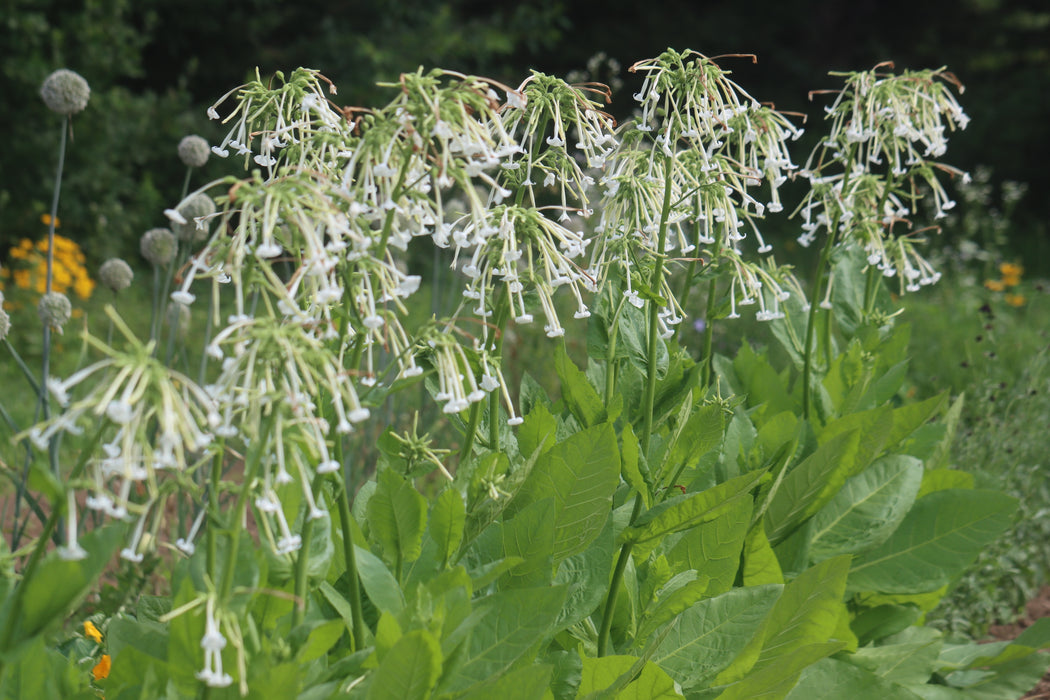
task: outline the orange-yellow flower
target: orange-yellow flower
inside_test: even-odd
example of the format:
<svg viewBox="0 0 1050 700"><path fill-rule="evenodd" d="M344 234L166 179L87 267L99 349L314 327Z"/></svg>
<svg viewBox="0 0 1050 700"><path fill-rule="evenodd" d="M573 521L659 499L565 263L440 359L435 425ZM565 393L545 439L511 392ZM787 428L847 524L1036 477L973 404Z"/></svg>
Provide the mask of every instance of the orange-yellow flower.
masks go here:
<svg viewBox="0 0 1050 700"><path fill-rule="evenodd" d="M983 285L988 289L994 292L999 292L1004 290L1005 286L1002 280L986 280Z"/></svg>
<svg viewBox="0 0 1050 700"><path fill-rule="evenodd" d="M94 667L92 672L95 680L102 680L108 677L111 669L111 657L107 654L103 654L99 662Z"/></svg>
<svg viewBox="0 0 1050 700"><path fill-rule="evenodd" d="M41 215L41 222L45 225L50 225L51 221L51 215L46 213ZM60 221L59 217L55 217L55 226L57 229L60 225Z"/></svg>
<svg viewBox="0 0 1050 700"><path fill-rule="evenodd" d="M1023 306L1026 302L1026 296L1019 294L1006 294L1004 298L1007 304L1015 307L1019 307Z"/></svg>
<svg viewBox="0 0 1050 700"><path fill-rule="evenodd" d="M1005 277L1014 277L1018 278L1023 274L1024 268L1020 265L1012 263L1002 263L999 267L1001 274Z"/></svg>
<svg viewBox="0 0 1050 700"><path fill-rule="evenodd" d="M84 621L84 635L98 643L102 643L102 634L94 624L89 620Z"/></svg>

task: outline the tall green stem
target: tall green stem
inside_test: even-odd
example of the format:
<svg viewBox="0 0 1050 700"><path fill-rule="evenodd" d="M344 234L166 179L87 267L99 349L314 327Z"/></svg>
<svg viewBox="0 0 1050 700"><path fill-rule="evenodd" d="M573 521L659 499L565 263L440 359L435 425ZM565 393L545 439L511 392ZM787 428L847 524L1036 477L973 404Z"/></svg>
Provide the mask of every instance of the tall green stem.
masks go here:
<svg viewBox="0 0 1050 700"><path fill-rule="evenodd" d="M811 382L813 357L812 358L817 313L820 306L824 279L830 260L830 254L834 244L834 227L827 238L817 264L809 304L803 362L803 415L806 420L812 422Z"/></svg>
<svg viewBox="0 0 1050 700"><path fill-rule="evenodd" d="M647 456L651 437L655 399L657 353L659 340L658 333L658 321L659 305L651 299L648 306L647 382L645 395L643 429L640 441L640 449L643 456ZM597 653L599 657L608 654L612 622L623 578L634 544L629 542L622 546L612 576L597 641ZM658 294L663 285L663 252L666 240L667 224L671 207L673 156L664 160L664 192L651 288ZM642 503L641 494L636 494L629 523L633 524L641 513Z"/></svg>
<svg viewBox="0 0 1050 700"><path fill-rule="evenodd" d="M311 545L314 526L314 521L307 512L301 528L301 545L296 557L295 568L295 586L294 590L295 602L292 612L292 623L293 628L301 623L306 607L308 570L309 566L309 553ZM314 499L318 496L323 475L319 474L314 477L311 487Z"/></svg>
<svg viewBox="0 0 1050 700"><path fill-rule="evenodd" d="M340 486L338 498L338 503L346 569L347 587L346 596L349 600L351 606L353 651L364 648L366 639L360 586L351 526L352 516L349 499L349 475L345 475ZM336 451L341 457L341 444L337 442Z"/></svg>

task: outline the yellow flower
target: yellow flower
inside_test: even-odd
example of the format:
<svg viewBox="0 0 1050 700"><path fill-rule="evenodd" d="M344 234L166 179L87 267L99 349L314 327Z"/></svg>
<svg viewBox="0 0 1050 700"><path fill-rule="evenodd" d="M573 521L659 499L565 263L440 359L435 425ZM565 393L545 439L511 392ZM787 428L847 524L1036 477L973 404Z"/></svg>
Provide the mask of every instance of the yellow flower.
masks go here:
<svg viewBox="0 0 1050 700"><path fill-rule="evenodd" d="M1010 305L1015 307L1019 307L1023 306L1026 302L1026 296L1019 294L1006 294L1004 298L1006 302Z"/></svg>
<svg viewBox="0 0 1050 700"><path fill-rule="evenodd" d="M95 681L102 680L108 677L111 669L111 658L108 654L104 654L92 670Z"/></svg>
<svg viewBox="0 0 1050 700"><path fill-rule="evenodd" d="M94 624L89 620L84 621L84 634L97 643L102 643L102 634Z"/></svg>
<svg viewBox="0 0 1050 700"><path fill-rule="evenodd" d="M1010 263L1002 263L999 267L1001 274L1005 277L1014 277L1019 278L1023 273L1024 269L1021 265Z"/></svg>
<svg viewBox="0 0 1050 700"><path fill-rule="evenodd" d="M41 215L41 222L45 225L50 225L51 221L51 215L46 213ZM57 217L55 217L55 226L57 229L60 225L60 219Z"/></svg>
<svg viewBox="0 0 1050 700"><path fill-rule="evenodd" d="M988 289L994 292L998 292L1003 291L1005 287L1003 281L999 280L988 280L984 282L984 286Z"/></svg>

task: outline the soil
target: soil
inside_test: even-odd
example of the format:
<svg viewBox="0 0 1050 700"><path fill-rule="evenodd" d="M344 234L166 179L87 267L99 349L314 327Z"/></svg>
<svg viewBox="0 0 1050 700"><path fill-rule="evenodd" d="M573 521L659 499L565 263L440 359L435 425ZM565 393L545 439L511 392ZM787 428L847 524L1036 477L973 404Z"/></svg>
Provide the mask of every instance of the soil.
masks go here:
<svg viewBox="0 0 1050 700"><path fill-rule="evenodd" d="M1010 624L993 625L988 629L992 641L999 641L1012 640L1037 620L1046 617L1050 617L1050 586L1044 586L1036 596L1027 603L1025 614L1016 621ZM1050 700L1050 670L1039 683L1020 700Z"/></svg>

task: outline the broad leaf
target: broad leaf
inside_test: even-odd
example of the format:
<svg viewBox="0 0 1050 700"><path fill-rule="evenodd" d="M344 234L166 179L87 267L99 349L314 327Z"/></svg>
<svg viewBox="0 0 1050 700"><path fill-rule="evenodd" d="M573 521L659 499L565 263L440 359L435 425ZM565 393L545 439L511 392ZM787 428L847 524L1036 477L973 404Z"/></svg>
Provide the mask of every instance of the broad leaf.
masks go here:
<svg viewBox="0 0 1050 700"><path fill-rule="evenodd" d="M554 498L545 498L531 504L518 512L515 517L503 523L501 528L504 558L520 557L523 562L500 578L500 588L525 588L550 584L554 573L553 553L556 506Z"/></svg>
<svg viewBox="0 0 1050 700"><path fill-rule="evenodd" d="M517 589L500 592L478 601L472 617L478 616L468 643L462 654L461 663L454 676L443 681L442 692L465 690L476 684L491 681L503 675L530 650L535 653L537 643L556 631L555 622L565 601L566 589L560 586L534 589Z"/></svg>
<svg viewBox="0 0 1050 700"><path fill-rule="evenodd" d="M447 488L437 498L432 506L429 520L428 529L430 536L438 546L438 553L443 565L457 552L462 541L466 519L465 506L459 492L452 488Z"/></svg>
<svg viewBox="0 0 1050 700"><path fill-rule="evenodd" d="M764 471L756 471L739 476L699 493L689 494L671 499L642 515L634 526L627 528L620 537L626 542L635 542L638 557L645 557L658 543L659 538L671 533L683 531L717 518L732 508L740 501L753 502L751 491L767 477Z"/></svg>
<svg viewBox="0 0 1050 700"><path fill-rule="evenodd" d="M913 593L931 591L943 586L963 571L977 556L982 548L993 541L1011 525L1017 506L1017 499L995 491L951 489L932 493L918 500L892 536L881 546L860 556L854 563L849 578L849 591L877 591L885 593Z"/></svg>
<svg viewBox="0 0 1050 700"><path fill-rule="evenodd" d="M368 522L371 532L380 545L387 560L400 566L400 562L411 562L420 556L426 523L427 505L426 500L415 488L412 483L387 468L381 471L377 479L377 487L368 504Z"/></svg>
<svg viewBox="0 0 1050 700"><path fill-rule="evenodd" d="M901 455L895 455L881 460L847 481L843 488L813 518L809 555L814 562L842 554L860 552L880 544L890 536L907 514L914 502L922 481L922 464L916 459Z"/></svg>
<svg viewBox="0 0 1050 700"><path fill-rule="evenodd" d="M787 473L771 501L765 517L767 533L771 543L776 544L785 538L803 521L817 512L838 492L851 472L857 454L860 438L859 431L853 430L837 436L819 447L815 452Z"/></svg>
<svg viewBox="0 0 1050 700"><path fill-rule="evenodd" d="M846 606L842 603L849 563L849 557L837 557L818 564L804 572L786 587L762 626L762 630L733 663L717 679L718 683L733 683L721 698L783 697L794 684L803 668L847 646L848 640L834 639Z"/></svg>
<svg viewBox="0 0 1050 700"><path fill-rule="evenodd" d="M586 376L570 359L563 343L559 343L555 346L554 363L561 385L562 396L571 412L584 427L593 427L605 421L607 416L605 404Z"/></svg>
<svg viewBox="0 0 1050 700"><path fill-rule="evenodd" d="M696 570L711 578L707 596L714 596L726 592L732 587L740 562L740 555L751 518L753 503L750 499L737 499L714 519L685 532L667 553L667 559L674 571Z"/></svg>
<svg viewBox="0 0 1050 700"><path fill-rule="evenodd" d="M756 587L736 588L719 596L702 601L686 610L670 623L670 628L650 657L685 687L699 686L713 678L731 663L753 638L782 592L782 586L769 585Z"/></svg>
<svg viewBox="0 0 1050 700"><path fill-rule="evenodd" d="M599 658L583 657L581 679L576 698L580 700L596 700L607 698L618 700L670 700L683 697L675 688L675 681L664 671L655 664L632 656L607 656Z"/></svg>
<svg viewBox="0 0 1050 700"><path fill-rule="evenodd" d="M555 563L584 549L602 530L611 510L613 494L620 481L620 455L612 425L603 424L579 432L560 442L539 457L517 496L508 508L508 515L513 515L533 503L550 497L554 502L554 545L553 554Z"/></svg>
<svg viewBox="0 0 1050 700"><path fill-rule="evenodd" d="M428 630L416 630L401 636L386 655L373 676L367 697L368 700L424 700L430 696L430 692L438 680L442 666L442 655L439 641Z"/></svg>
<svg viewBox="0 0 1050 700"><path fill-rule="evenodd" d="M892 682L884 679L865 669L846 662L830 658L825 658L806 668L802 673L798 683L787 695L787 700L841 700L845 698L852 700L920 700L919 696Z"/></svg>

